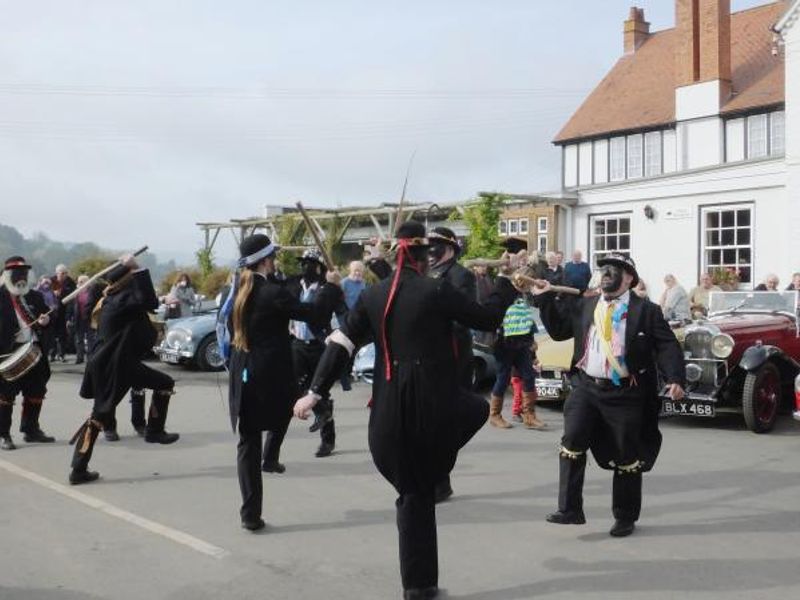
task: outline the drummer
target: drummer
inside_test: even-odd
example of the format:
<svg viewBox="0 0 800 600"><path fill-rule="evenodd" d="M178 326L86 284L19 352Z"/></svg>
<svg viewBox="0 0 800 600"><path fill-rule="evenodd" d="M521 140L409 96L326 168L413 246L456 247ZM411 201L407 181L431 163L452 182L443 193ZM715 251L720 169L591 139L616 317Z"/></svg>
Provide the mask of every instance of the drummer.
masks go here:
<svg viewBox="0 0 800 600"><path fill-rule="evenodd" d="M50 371L46 353L42 352L39 342L39 332L49 324L48 310L41 292L30 289L29 278L31 267L22 256L12 256L5 261L0 283L0 354L3 360L0 364L0 450L12 450L16 448L10 433L13 407L16 396L21 393L23 397L20 430L24 435L24 442L52 443L54 438L45 434L40 428L39 419Z"/></svg>

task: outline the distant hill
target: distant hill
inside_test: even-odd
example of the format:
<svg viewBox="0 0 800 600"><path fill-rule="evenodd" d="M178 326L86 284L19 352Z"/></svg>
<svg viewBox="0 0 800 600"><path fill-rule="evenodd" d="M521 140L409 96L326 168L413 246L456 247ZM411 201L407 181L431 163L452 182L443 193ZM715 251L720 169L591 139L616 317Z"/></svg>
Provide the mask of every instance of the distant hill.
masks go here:
<svg viewBox="0 0 800 600"><path fill-rule="evenodd" d="M108 257L111 262L124 251L102 248L91 242L72 243L55 241L40 233L27 240L15 227L0 223L0 262L13 255L22 255L33 267L34 271L37 276L54 273L56 265L64 264L69 267L82 260L92 257ZM166 273L176 270L176 264L171 260L165 263L159 263L156 256L148 252L139 257L138 261L142 266L150 269L154 281L158 282Z"/></svg>

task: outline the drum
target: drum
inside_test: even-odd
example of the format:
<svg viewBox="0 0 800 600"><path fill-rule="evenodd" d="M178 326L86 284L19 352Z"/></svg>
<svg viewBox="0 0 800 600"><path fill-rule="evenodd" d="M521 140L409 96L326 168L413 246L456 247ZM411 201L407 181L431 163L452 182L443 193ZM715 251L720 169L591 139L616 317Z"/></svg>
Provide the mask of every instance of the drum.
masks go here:
<svg viewBox="0 0 800 600"><path fill-rule="evenodd" d="M35 367L42 358L42 352L39 346L30 341L18 348L10 355L0 363L0 377L9 382L13 382L22 377Z"/></svg>

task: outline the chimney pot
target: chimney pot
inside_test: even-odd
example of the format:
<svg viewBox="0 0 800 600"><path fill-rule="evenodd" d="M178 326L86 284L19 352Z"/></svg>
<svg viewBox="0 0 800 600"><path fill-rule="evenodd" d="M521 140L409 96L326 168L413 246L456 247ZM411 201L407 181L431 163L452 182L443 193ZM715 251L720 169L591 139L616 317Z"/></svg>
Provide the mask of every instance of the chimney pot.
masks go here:
<svg viewBox="0 0 800 600"><path fill-rule="evenodd" d="M626 54L634 53L649 37L650 33L650 23L645 21L644 13L644 9L634 6L630 8L629 17L624 23L624 50Z"/></svg>

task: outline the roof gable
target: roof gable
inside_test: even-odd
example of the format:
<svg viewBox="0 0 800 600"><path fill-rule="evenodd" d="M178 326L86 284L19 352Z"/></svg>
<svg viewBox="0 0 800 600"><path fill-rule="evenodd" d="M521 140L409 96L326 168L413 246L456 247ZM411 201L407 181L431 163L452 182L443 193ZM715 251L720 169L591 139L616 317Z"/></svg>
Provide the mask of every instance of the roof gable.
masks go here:
<svg viewBox="0 0 800 600"><path fill-rule="evenodd" d="M676 32L675 28L653 33L636 52L621 57L611 70L592 92L556 136L554 143L561 143L619 132L671 125L675 120L675 54ZM783 0L731 14L731 69L734 94L721 110L724 114L784 103L784 61L782 56L773 56L771 28L783 14L786 4Z"/></svg>

